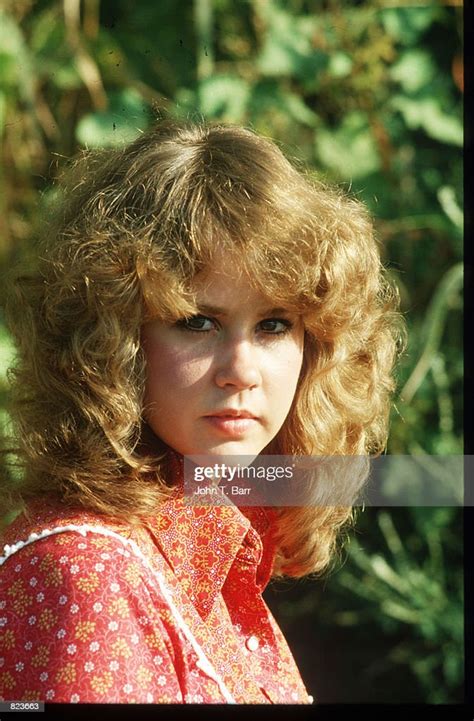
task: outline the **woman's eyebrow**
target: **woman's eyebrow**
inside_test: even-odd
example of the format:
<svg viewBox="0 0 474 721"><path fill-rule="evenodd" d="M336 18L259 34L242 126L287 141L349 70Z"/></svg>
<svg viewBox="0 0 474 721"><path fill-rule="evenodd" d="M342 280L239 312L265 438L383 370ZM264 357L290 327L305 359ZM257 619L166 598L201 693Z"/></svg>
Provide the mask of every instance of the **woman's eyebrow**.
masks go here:
<svg viewBox="0 0 474 721"><path fill-rule="evenodd" d="M210 314L215 315L227 316L229 312L225 309L212 305L202 303L198 303L199 310ZM281 307L274 307L259 311L259 314L264 315L273 315L284 314L289 312L287 308Z"/></svg>

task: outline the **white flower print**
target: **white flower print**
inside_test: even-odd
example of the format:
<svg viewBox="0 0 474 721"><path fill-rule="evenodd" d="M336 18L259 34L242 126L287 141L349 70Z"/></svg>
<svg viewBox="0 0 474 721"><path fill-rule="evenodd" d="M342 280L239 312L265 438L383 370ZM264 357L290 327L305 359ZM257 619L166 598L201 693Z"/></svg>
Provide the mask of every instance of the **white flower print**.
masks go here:
<svg viewBox="0 0 474 721"><path fill-rule="evenodd" d="M39 558L40 557L35 556L33 557L32 557L30 561L30 565L34 565L38 562Z"/></svg>
<svg viewBox="0 0 474 721"><path fill-rule="evenodd" d="M115 671L119 669L119 664L116 660L110 662L109 667L111 671Z"/></svg>
<svg viewBox="0 0 474 721"><path fill-rule="evenodd" d="M153 696L149 691L147 694L147 703L153 703Z"/></svg>
<svg viewBox="0 0 474 721"><path fill-rule="evenodd" d="M123 691L128 694L132 692L133 690L133 688L131 684L127 684L123 686Z"/></svg>
<svg viewBox="0 0 474 721"><path fill-rule="evenodd" d="M7 617L1 617L0 620L0 627L6 626L7 624Z"/></svg>
<svg viewBox="0 0 474 721"><path fill-rule="evenodd" d="M201 695L199 694L186 694L185 697L185 702L188 703L201 703L203 699Z"/></svg>
<svg viewBox="0 0 474 721"><path fill-rule="evenodd" d="M139 636L137 634L133 634L131 637L131 642L136 645L137 644L139 643Z"/></svg>
<svg viewBox="0 0 474 721"><path fill-rule="evenodd" d="M86 672L90 672L94 670L95 666L93 662L89 661L84 664L84 669Z"/></svg>
<svg viewBox="0 0 474 721"><path fill-rule="evenodd" d="M69 560L67 556L61 556L59 559L59 563L62 564L64 564Z"/></svg>
<svg viewBox="0 0 474 721"><path fill-rule="evenodd" d="M24 665L23 662L18 662L15 666L16 671L22 671L24 669Z"/></svg>
<svg viewBox="0 0 474 721"><path fill-rule="evenodd" d="M31 641L27 641L24 646L25 650L31 650L33 645Z"/></svg>
<svg viewBox="0 0 474 721"><path fill-rule="evenodd" d="M118 628L118 623L115 621L110 621L108 625L108 628L113 631L117 630Z"/></svg>
<svg viewBox="0 0 474 721"><path fill-rule="evenodd" d="M97 613L101 612L103 608L103 604L100 602L95 602L93 606L93 610Z"/></svg>
<svg viewBox="0 0 474 721"><path fill-rule="evenodd" d="M59 629L56 635L57 635L57 638L60 639L65 637L66 633L65 629Z"/></svg>
<svg viewBox="0 0 474 721"><path fill-rule="evenodd" d="M46 700L51 700L54 698L55 692L53 689L49 689L46 693Z"/></svg>
<svg viewBox="0 0 474 721"><path fill-rule="evenodd" d="M76 564L72 564L70 567L70 573L74 575L78 573L80 569L78 565Z"/></svg>
<svg viewBox="0 0 474 721"><path fill-rule="evenodd" d="M83 550L87 548L87 544L83 543L79 543L78 545L78 549L79 549Z"/></svg>
<svg viewBox="0 0 474 721"><path fill-rule="evenodd" d="M44 600L45 597L43 592L39 592L36 597L36 600L39 602L45 601Z"/></svg>
<svg viewBox="0 0 474 721"><path fill-rule="evenodd" d="M67 648L67 650L68 654L72 655L76 653L77 649L77 646L74 644L69 644Z"/></svg>
<svg viewBox="0 0 474 721"><path fill-rule="evenodd" d="M76 604L72 604L70 608L71 613L76 614L79 610L79 606Z"/></svg>
<svg viewBox="0 0 474 721"><path fill-rule="evenodd" d="M166 678L164 675L160 675L159 677L158 675L157 681L160 686L162 686L166 685Z"/></svg>
<svg viewBox="0 0 474 721"><path fill-rule="evenodd" d="M0 610L3 610L6 606L6 601L0 601Z"/></svg>
<svg viewBox="0 0 474 721"><path fill-rule="evenodd" d="M35 587L37 585L37 581L38 582L36 577L32 577L30 580L29 584L33 587Z"/></svg>
<svg viewBox="0 0 474 721"><path fill-rule="evenodd" d="M47 680L49 676L48 672L42 672L39 677L40 681L44 682L45 681Z"/></svg>
<svg viewBox="0 0 474 721"><path fill-rule="evenodd" d="M80 700L80 698L78 694L73 694L71 697L70 702L73 703L78 703Z"/></svg>
<svg viewBox="0 0 474 721"><path fill-rule="evenodd" d="M100 554L102 555L100 556L103 560L107 560L110 559L110 554L106 552Z"/></svg>
<svg viewBox="0 0 474 721"><path fill-rule="evenodd" d="M114 582L110 586L110 590L114 593L118 593L120 590L120 585Z"/></svg>
<svg viewBox="0 0 474 721"><path fill-rule="evenodd" d="M33 615L29 617L28 621L29 625L35 625L37 619L35 615Z"/></svg>
<svg viewBox="0 0 474 721"><path fill-rule="evenodd" d="M154 656L153 660L155 664L160 665L163 663L163 657L159 655L155 655L157 656Z"/></svg>
<svg viewBox="0 0 474 721"><path fill-rule="evenodd" d="M22 565L21 564L17 564L15 567L15 572L20 572L22 567Z"/></svg>
<svg viewBox="0 0 474 721"><path fill-rule="evenodd" d="M94 567L97 572L102 572L105 568L104 564L99 562L100 563L96 563Z"/></svg>
<svg viewBox="0 0 474 721"><path fill-rule="evenodd" d="M59 603L60 605L64 605L67 603L68 599L69 598L65 595L61 595L59 599Z"/></svg>
<svg viewBox="0 0 474 721"><path fill-rule="evenodd" d="M92 652L95 652L99 650L100 646L100 644L96 641L94 641L90 643L89 648Z"/></svg>

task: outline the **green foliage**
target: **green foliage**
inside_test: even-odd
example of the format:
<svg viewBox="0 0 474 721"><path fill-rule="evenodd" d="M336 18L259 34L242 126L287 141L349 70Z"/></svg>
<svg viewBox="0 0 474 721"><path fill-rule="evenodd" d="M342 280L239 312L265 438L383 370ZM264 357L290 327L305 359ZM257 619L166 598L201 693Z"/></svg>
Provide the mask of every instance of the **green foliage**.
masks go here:
<svg viewBox="0 0 474 721"><path fill-rule="evenodd" d="M358 520L356 536L352 537L345 554L345 563L322 582L313 582L309 588L301 586L298 600L278 600L278 595L268 599L281 617L291 644L305 618L312 617L316 627L314 643L326 649L333 643L335 626L346 629L338 651L339 673L356 676L358 700L443 704L461 702L462 696L464 663L463 650L464 623L463 606L462 539L462 510L455 508L438 507L432 508L388 509L367 508ZM354 647L370 647L377 635L376 628L384 638L383 655L371 652L364 657L361 653L357 669L353 669ZM302 655L302 671L309 675L313 657ZM405 680L406 688L398 687L394 697L394 673Z"/></svg>
<svg viewBox="0 0 474 721"><path fill-rule="evenodd" d="M107 147L121 145L131 142L140 134L140 129L148 124L147 106L143 104L141 97L138 92L132 89L126 89L108 94L108 109L86 114L80 119L76 127L76 137L80 144L86 147Z"/></svg>
<svg viewBox="0 0 474 721"><path fill-rule="evenodd" d="M409 345L401 361L388 450L392 453L462 454L462 152L462 10L436 1L399 5L376 0L353 4L338 0L159 0L85 0L75 3L52 0L5 0L0 11L0 125L2 159L0 177L0 262L4 268L33 247L37 226L51 199L51 183L61 165L81 147L110 146L130 141L161 114L209 118L245 124L277 139L285 150L318 175L347 187L373 211L384 261L398 286L409 332ZM380 513L373 527L360 520L367 540L364 553L353 543L346 565L332 583L341 607L331 616L322 614L322 627L332 632L335 623L367 635L374 623L398 643L378 671L389 674L394 665L407 667L420 688L420 700L455 701L459 688L462 661L460 554L453 530L459 525L458 511L414 508L404 514ZM0 400L2 424L7 423L5 369L13 357L10 339L0 325ZM416 550L418 536L426 544Z"/></svg>
<svg viewBox="0 0 474 721"><path fill-rule="evenodd" d="M412 507L406 521L403 536L398 531L389 512L379 511L375 519L384 542L378 548L369 542L364 549L353 539L349 547L349 561L338 576L338 585L343 589L349 589L357 603L352 610L342 612L338 619L343 625L365 624L372 605L374 612L371 616L387 635L396 637L401 625L411 626L410 636L394 645L385 662L408 665L431 703L451 703L463 684L463 642L464 628L463 605L462 548L459 523L462 519L461 510L454 508L441 508L431 509ZM446 556L456 560L455 564L446 564Z"/></svg>

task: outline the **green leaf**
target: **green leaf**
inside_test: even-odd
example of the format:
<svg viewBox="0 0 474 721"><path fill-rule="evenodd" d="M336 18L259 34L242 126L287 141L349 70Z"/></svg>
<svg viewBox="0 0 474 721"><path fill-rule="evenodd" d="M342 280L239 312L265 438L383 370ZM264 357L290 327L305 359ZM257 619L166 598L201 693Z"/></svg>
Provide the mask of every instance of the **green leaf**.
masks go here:
<svg viewBox="0 0 474 721"><path fill-rule="evenodd" d="M122 91L109 94L109 109L105 111L90 113L82 117L76 128L76 137L79 143L88 147L114 147L133 141L148 125L149 119L147 108L139 94L131 88Z"/></svg>
<svg viewBox="0 0 474 721"><path fill-rule="evenodd" d="M370 128L366 114L358 111L353 111L345 116L340 126L334 132L322 127L317 131L315 137L315 146L318 157L325 167L333 171L341 178L347 179L360 178L378 171L381 166L380 158L377 146Z"/></svg>
<svg viewBox="0 0 474 721"><path fill-rule="evenodd" d="M423 5L385 8L380 11L380 16L385 29L389 35L397 41L405 45L412 45L416 43L420 37L440 15L440 8L435 4L430 5L426 3Z"/></svg>
<svg viewBox="0 0 474 721"><path fill-rule="evenodd" d="M7 369L13 365L15 357L15 347L9 334L3 324L0 324L0 382L5 382Z"/></svg>
<svg viewBox="0 0 474 721"><path fill-rule="evenodd" d="M406 594L409 588L409 587L405 579L393 570L382 556L378 555L373 555L371 558L371 565L375 575L392 588L402 594Z"/></svg>
<svg viewBox="0 0 474 721"><path fill-rule="evenodd" d="M405 623L418 624L422 621L422 616L420 612L391 600L386 600L381 603L381 608L383 612L396 619Z"/></svg>
<svg viewBox="0 0 474 721"><path fill-rule="evenodd" d="M456 114L449 114L442 109L436 97L413 99L397 94L392 100L391 104L393 108L401 113L408 127L412 129L423 129L429 137L444 143L459 146L463 146L463 127L461 117Z"/></svg>
<svg viewBox="0 0 474 721"><path fill-rule="evenodd" d="M444 675L449 685L451 686L462 682L463 672L462 656L452 652L452 649L446 649L443 660L443 669Z"/></svg>
<svg viewBox="0 0 474 721"><path fill-rule="evenodd" d="M263 80L256 84L252 89L251 95L248 102L249 112L257 122L266 114L272 114L274 118L277 113L304 125L311 127L315 127L319 122L319 116L308 108L300 96L290 91L283 88L280 83L273 80Z"/></svg>
<svg viewBox="0 0 474 721"><path fill-rule="evenodd" d="M447 216L460 231L463 227L463 212L457 203L455 189L451 186L446 186L446 185L439 188L437 195L438 199L443 210Z"/></svg>
<svg viewBox="0 0 474 721"><path fill-rule="evenodd" d="M240 122L243 118L245 114L248 100L250 93L250 89L246 81L236 76L223 74L221 75L215 75L205 79L200 84L198 90L198 96L199 108L205 116L212 118L221 117L234 122Z"/></svg>
<svg viewBox="0 0 474 721"><path fill-rule="evenodd" d="M398 61L390 68L390 74L393 79L400 84L405 92L413 93L428 85L432 80L435 75L436 71L433 61L429 53L420 49L411 49L403 52Z"/></svg>
<svg viewBox="0 0 474 721"><path fill-rule="evenodd" d="M317 115L311 110L308 107L300 96L294 93L287 91L282 91L279 95L280 107L286 109L291 117L303 124L308 126L313 127L318 123L319 119Z"/></svg>
<svg viewBox="0 0 474 721"><path fill-rule="evenodd" d="M4 87L18 88L20 97L30 105L34 104L34 79L35 75L31 56L20 28L10 15L0 10L0 84Z"/></svg>
<svg viewBox="0 0 474 721"><path fill-rule="evenodd" d="M336 52L330 55L327 71L332 77L339 78L346 77L351 73L353 65L352 57L344 52Z"/></svg>
<svg viewBox="0 0 474 721"><path fill-rule="evenodd" d="M329 60L328 54L314 48L312 40L317 23L317 19L312 17L298 17L278 7L270 2L264 9L264 14L267 26L262 49L257 65L263 75L272 76L297 76L304 80L314 81L319 73L327 68Z"/></svg>
<svg viewBox="0 0 474 721"><path fill-rule="evenodd" d="M7 102L6 95L5 93L0 91L0 133L3 133L3 131L5 123L7 107Z"/></svg>
<svg viewBox="0 0 474 721"><path fill-rule="evenodd" d="M36 17L31 29L31 36L29 41L30 47L36 59L39 75L60 89L68 90L82 87L83 82L76 68L73 55L73 51L66 37L66 29L61 14L61 8L55 5L46 9Z"/></svg>

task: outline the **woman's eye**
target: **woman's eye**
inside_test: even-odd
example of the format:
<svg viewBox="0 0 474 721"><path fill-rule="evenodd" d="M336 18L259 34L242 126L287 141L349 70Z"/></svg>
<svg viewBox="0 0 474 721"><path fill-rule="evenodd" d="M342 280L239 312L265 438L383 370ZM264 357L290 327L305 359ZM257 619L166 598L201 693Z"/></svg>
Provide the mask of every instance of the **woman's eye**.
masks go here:
<svg viewBox="0 0 474 721"><path fill-rule="evenodd" d="M178 321L177 325L182 328L189 331L202 332L212 330L213 326L212 320L204 316L198 315Z"/></svg>
<svg viewBox="0 0 474 721"><path fill-rule="evenodd" d="M271 333L276 335L285 333L289 331L293 325L291 321L284 319L271 318L261 321L260 325L263 331L267 333Z"/></svg>
<svg viewBox="0 0 474 721"><path fill-rule="evenodd" d="M216 326L215 321L208 317L201 315L197 315L177 321L176 325L183 330L193 332L204 333L213 330ZM291 321L285 319L270 318L258 322L258 330L262 331L267 334L276 335L287 333L291 328L293 324Z"/></svg>

